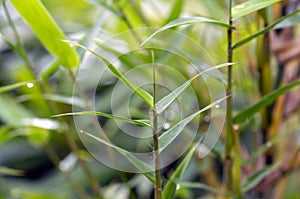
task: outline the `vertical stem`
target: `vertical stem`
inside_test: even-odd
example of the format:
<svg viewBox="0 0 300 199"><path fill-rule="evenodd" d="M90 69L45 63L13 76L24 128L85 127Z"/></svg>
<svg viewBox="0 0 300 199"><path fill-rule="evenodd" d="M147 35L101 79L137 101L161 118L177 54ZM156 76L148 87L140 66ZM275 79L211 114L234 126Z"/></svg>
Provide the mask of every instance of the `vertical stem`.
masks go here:
<svg viewBox="0 0 300 199"><path fill-rule="evenodd" d="M229 65L227 73L228 81L226 91L227 96L228 96L227 100L226 119L226 136L225 140L226 144L225 155L225 183L226 191L235 195L240 198L241 197L240 182L240 162L239 147L239 143L238 128L235 128L235 131L233 131L232 113L233 109L232 102L232 66ZM231 63L233 60L232 35L233 37L232 28L228 28L227 33L227 40L228 44L227 55L227 62ZM228 22L231 27L233 23L232 20L232 0L229 0L229 13Z"/></svg>
<svg viewBox="0 0 300 199"><path fill-rule="evenodd" d="M161 190L161 181L160 162L159 144L158 135L158 113L157 115L155 104L156 106L156 78L154 62L155 62L153 49L152 51L151 49L152 62L153 76L153 106L153 117L152 122L153 127L153 132L154 152L154 161L155 179L155 183L154 187L155 195L155 199L161 199L162 195Z"/></svg>
<svg viewBox="0 0 300 199"><path fill-rule="evenodd" d="M226 114L226 131L225 142L226 146L225 151L225 163L224 167L225 185L226 191L231 192L232 192L232 169L231 171L232 163L232 157L231 155L233 142L232 127L232 66L228 67L227 75L228 83L227 82L226 94L228 97L226 101L227 105ZM232 56L233 58L232 49L232 29L228 27L227 34L227 62L232 62ZM228 21L231 26L232 24L232 15L231 11L232 7L232 0L230 0L229 3L229 12Z"/></svg>

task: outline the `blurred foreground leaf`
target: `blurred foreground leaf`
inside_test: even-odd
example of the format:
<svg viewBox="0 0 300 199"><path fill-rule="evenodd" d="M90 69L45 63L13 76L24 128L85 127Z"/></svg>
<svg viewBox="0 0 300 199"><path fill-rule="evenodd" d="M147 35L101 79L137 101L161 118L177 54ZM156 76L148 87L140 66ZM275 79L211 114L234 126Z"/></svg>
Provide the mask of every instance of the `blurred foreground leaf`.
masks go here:
<svg viewBox="0 0 300 199"><path fill-rule="evenodd" d="M267 7L282 0L250 0L243 3L237 5L232 8L232 19L235 20L241 17L251 13L253 12Z"/></svg>
<svg viewBox="0 0 300 199"><path fill-rule="evenodd" d="M48 51L59 58L62 64L66 67L71 67L69 68L77 67L79 63L79 58L75 50L68 44L60 41L61 40L65 40L66 38L63 32L58 26L50 14L41 2L40 0L11 0L13 5L23 18L24 18Z"/></svg>

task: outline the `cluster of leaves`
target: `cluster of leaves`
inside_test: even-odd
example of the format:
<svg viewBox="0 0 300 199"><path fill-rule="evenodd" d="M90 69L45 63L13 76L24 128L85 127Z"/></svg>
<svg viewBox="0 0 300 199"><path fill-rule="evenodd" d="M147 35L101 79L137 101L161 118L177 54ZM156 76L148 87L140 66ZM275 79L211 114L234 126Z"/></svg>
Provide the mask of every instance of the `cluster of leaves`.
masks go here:
<svg viewBox="0 0 300 199"><path fill-rule="evenodd" d="M253 54L250 49L254 46L250 41L257 41L257 52L262 41L264 53L270 56L266 35L274 29L297 26L299 15L297 10L276 18L276 6L282 6L279 0L252 0L241 3L237 2L231 9L227 1L212 1L206 2L177 0L170 2L160 2L136 0L108 1L98 0L78 1L74 7L74 1L45 1L45 6L40 0L3 0L1 6L3 18L0 22L1 29L1 70L0 105L1 112L0 147L2 152L0 160L0 175L5 175L1 188L2 197L15 198L67 198L76 196L80 198L139 197L150 197L153 186L156 198L192 198L199 194L203 196L238 197L248 194L266 194L258 190L256 186L272 180L272 176L287 174L297 167L299 161L293 159L298 157L299 146L295 144L296 151L288 165L280 163L282 159L263 162L265 157L274 156L275 150L284 151L284 146L278 144L281 136L288 140L299 127L299 123L291 121L294 128L284 129L285 137L278 133L278 129L289 123L289 118L298 119L299 108L285 120L267 122L265 111L280 112L280 97L299 85L300 81L294 81L280 87L271 86L270 90L258 92L255 75L269 66L258 61L256 66L251 68ZM164 171L168 177L161 182L162 174L158 172L147 172L153 168L116 143L123 141L115 135L96 136L86 131L83 135L117 152L126 159L148 179L142 178L138 175L130 176L124 173L119 173L100 165L86 153L76 133L72 118L67 116L98 116L104 132L120 132L118 126L111 122L115 120L152 129L155 137L157 121L152 118L133 119L117 115L111 114L109 101L117 78L142 101L133 105L145 104L158 115L171 108L172 104L183 95L188 88L192 87L202 108L175 122L153 141L155 159L181 135L189 136L187 125L198 126L195 118L203 119L208 110L218 105L229 97L233 97L233 108L234 116L226 119L234 124L237 135L236 142L232 143L233 163L230 171L238 178L237 190L233 189L218 190L222 185L221 175L214 168L218 166L215 160L219 160L222 168L226 163L225 150L226 138L222 137L211 154L202 161L195 152L202 153L198 144L202 141L200 128L205 128L205 124L201 125L194 142L181 160L170 169ZM162 64L171 64L188 79L172 91L156 99L156 90L149 91L136 85L132 80L127 78L123 70L94 49L95 45L107 54L118 56L123 50L99 42L116 33L129 30L138 43L137 47L141 48L158 35L171 28L185 34L203 46L213 60L215 64L195 74L190 72L192 68L188 63L179 62L162 53ZM103 99L96 107L103 111L92 111L84 92L75 97L72 92L80 66L95 64L87 56L94 56L100 65L104 65L111 75L96 91L96 97ZM201 77L215 70L222 70L235 64L226 62L226 48L229 44L229 53L242 54L232 60L239 63L233 76L234 84L233 95L211 102ZM155 57L151 49L131 57L119 57L126 70L142 63L152 63ZM56 166L57 172L49 178L44 177L37 189L35 182L17 180L24 178L37 178L39 166L43 169ZM133 28L159 26L157 30L141 39ZM196 62L199 68L206 64L207 57L200 55L196 52L197 56L188 57ZM226 31L233 31L235 44L226 37ZM176 48L184 48L184 42L171 40ZM130 42L130 38L122 38L127 48L136 45ZM97 17L81 21L80 17L92 13ZM192 8L205 8L206 18ZM165 9L169 6L169 13L165 16L155 9ZM253 32L254 26L261 23L260 13L265 24ZM262 85L267 78L272 79L272 74L261 75ZM252 103L240 102L246 98L259 99ZM85 111L71 112L72 106L79 107ZM226 72L219 80L226 86ZM217 8L224 16L213 16ZM225 18L225 13L229 13L231 25ZM60 11L59 6L70 11L65 13ZM133 144L129 141L123 145L129 148ZM214 39L209 38L210 32L215 32ZM241 176L236 174L242 169L246 170ZM261 141L259 133L268 138ZM242 138L256 137L250 141ZM6 175L20 176L15 178L10 178ZM260 112L261 122L256 118ZM94 194L87 192L89 186ZM194 17L183 17L186 13ZM235 107L239 103L245 108ZM115 185L119 187L118 192L114 190ZM243 157L241 151L250 157ZM47 158L37 160L46 154ZM225 179L225 184L233 182ZM24 34L30 30L30 36ZM193 189L205 191L199 193ZM255 132L257 136L248 135ZM135 145L146 145L142 142ZM228 184L224 187L236 186ZM113 142L108 138L115 138ZM119 182L114 182L115 177ZM151 181L151 186L146 186ZM112 191L116 196L111 196ZM257 19L257 23L252 20Z"/></svg>

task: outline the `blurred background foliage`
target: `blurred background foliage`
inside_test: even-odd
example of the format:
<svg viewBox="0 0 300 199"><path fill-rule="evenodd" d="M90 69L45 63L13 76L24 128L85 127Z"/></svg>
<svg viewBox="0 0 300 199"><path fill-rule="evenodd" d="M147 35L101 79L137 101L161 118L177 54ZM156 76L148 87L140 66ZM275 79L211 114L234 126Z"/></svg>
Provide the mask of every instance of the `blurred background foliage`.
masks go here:
<svg viewBox="0 0 300 199"><path fill-rule="evenodd" d="M0 198L23 199L47 198L51 199L78 198L95 198L99 193L106 198L153 198L152 184L141 174L132 174L111 169L93 158L87 151L79 139L72 117L55 118L50 116L62 113L72 112L72 105L83 109L85 101L80 95L72 99L76 69L64 67L24 21L9 0L2 0L0 7L0 150ZM300 176L299 170L300 133L299 118L300 89L296 88L277 99L262 110L236 125L239 135L240 158L242 174L241 179L245 198L300 198L299 182ZM228 0L104 0L42 0L42 2L69 40L76 41L90 48L96 44L110 54L118 54L123 51L112 43L100 43L116 34L136 28L161 27L178 18L196 16L206 17L227 23L228 13ZM236 114L260 100L265 95L285 85L299 80L300 68L300 59L299 14L277 25L267 33L236 49L233 61L239 64L233 68L233 112ZM194 189L186 185L177 190L176 198L222 198L224 185L223 173L224 159L224 131L214 150L205 159L199 159L196 153L183 175L182 181L203 183ZM227 61L227 43L226 28L208 24L193 24L172 28L192 38L206 50L202 52L193 52L193 46L184 46L184 42L175 42L175 46L193 53L193 57L199 65L212 66ZM284 0L266 8L246 15L234 21L235 30L233 36L235 42L252 35L281 17L298 9L300 1L292 0ZM96 97L102 100L95 108L107 113L111 113L111 96L116 80L113 76L109 76L97 87ZM205 82L200 80L193 83L192 87L200 107L211 103ZM142 63L151 63L151 58L137 52L123 57L123 66L125 71ZM173 57L164 63L174 66L187 80L196 74L192 67L183 61ZM100 61L92 58L82 49L74 47L80 58L80 66L91 67L96 64L103 65ZM123 142L123 136L114 136L114 142L130 149L148 150L148 143ZM106 132L119 132L118 126L103 117L97 117ZM132 99L133 106L140 107L132 113L138 118L147 114L140 99ZM168 179L179 163L181 158L162 170L164 183ZM207 113L200 117L199 133L207 130ZM226 69L220 69L221 77L226 85ZM130 42L131 37L120 38L128 45L136 45ZM236 0L234 6L246 1ZM118 101L122 105L122 92ZM199 125L196 120L191 126Z"/></svg>

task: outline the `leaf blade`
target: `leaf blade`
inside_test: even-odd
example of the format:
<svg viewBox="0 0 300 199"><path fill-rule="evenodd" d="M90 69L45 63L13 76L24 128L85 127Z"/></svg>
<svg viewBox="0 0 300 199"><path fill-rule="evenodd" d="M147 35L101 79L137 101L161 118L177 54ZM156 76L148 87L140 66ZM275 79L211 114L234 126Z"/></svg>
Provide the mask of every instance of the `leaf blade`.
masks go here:
<svg viewBox="0 0 300 199"><path fill-rule="evenodd" d="M79 58L75 50L68 44L59 41L59 39L67 39L63 32L58 26L55 21L40 0L11 0L11 2L15 8L20 14L22 17L29 25L43 44L48 51L52 54L58 57L63 65L67 67L73 68L78 66L79 62Z"/></svg>
<svg viewBox="0 0 300 199"><path fill-rule="evenodd" d="M279 24L285 20L293 16L299 12L300 12L300 10L295 10L297 11L294 11L289 14L282 17L269 25L261 30L235 43L232 47L232 49L236 49L236 48L240 47L245 44L259 36L266 33L273 28L276 27L277 24Z"/></svg>
<svg viewBox="0 0 300 199"><path fill-rule="evenodd" d="M106 117L106 118L119 120L124 122L137 125L146 126L151 126L150 123L150 121L145 119L146 120L132 120L124 117L118 116L113 115L102 112L88 111L83 111L81 112L65 113L52 116L53 117L71 116L88 115L93 115Z"/></svg>
<svg viewBox="0 0 300 199"><path fill-rule="evenodd" d="M265 167L251 175L247 180L243 182L242 189L243 192L246 192L252 189L256 186L268 175L277 169L281 164L282 163L278 162L274 164L269 166Z"/></svg>
<svg viewBox="0 0 300 199"><path fill-rule="evenodd" d="M182 176L190 161L196 148L197 148L198 144L201 140L194 146L193 146L185 157L177 168L174 172L169 180L166 185L162 193L162 198L165 199L173 199L176 193L177 184L180 179Z"/></svg>
<svg viewBox="0 0 300 199"><path fill-rule="evenodd" d="M236 123L240 123L247 119L246 118L251 116L260 110L264 107L270 104L274 101L280 96L284 94L288 91L297 86L300 85L300 81L296 81L283 87L276 90L262 97L261 100L260 100L251 106L245 109L237 114L233 117L233 122Z"/></svg>
<svg viewBox="0 0 300 199"><path fill-rule="evenodd" d="M152 170L152 168L144 162L135 157L132 153L125 150L117 146L102 139L93 135L93 134L87 132L83 132L83 133L93 139L94 139L99 142L118 151L118 152L126 157L136 168L140 170L142 174L146 176L153 184L155 181L154 176L149 173L145 172L145 170Z"/></svg>
<svg viewBox="0 0 300 199"><path fill-rule="evenodd" d="M156 103L156 110L158 114L162 113L175 99L179 97L188 86L196 79L205 73L210 71L219 69L225 67L230 66L235 64L233 63L225 63L207 69L199 73L187 81L179 87L166 96Z"/></svg>
<svg viewBox="0 0 300 199"><path fill-rule="evenodd" d="M71 43L79 47L84 49L84 50L88 51L104 62L112 73L120 80L126 85L135 93L142 99L151 107L153 107L153 99L152 95L151 95L143 89L137 86L131 82L111 63L105 58L98 54L94 51L76 42L71 41L67 40L63 40L64 42Z"/></svg>
<svg viewBox="0 0 300 199"><path fill-rule="evenodd" d="M13 84L0 87L0 94L6 92L13 90L20 87L25 86L29 83L33 83L31 82L19 82L14 84Z"/></svg>
<svg viewBox="0 0 300 199"><path fill-rule="evenodd" d="M159 29L152 34L146 39L141 43L140 47L144 46L146 43L156 35L161 32L168 29L179 26L196 23L201 23L199 22L206 23L210 23L215 24L220 26L230 28L234 28L228 24L215 20L203 17L189 17L187 18L180 18L173 21L172 21Z"/></svg>
<svg viewBox="0 0 300 199"><path fill-rule="evenodd" d="M177 137L178 137L187 124L189 123L196 117L201 113L205 111L218 104L227 98L228 97L224 97L214 102L200 110L193 114L187 117L176 124L163 134L160 136L159 137L159 147L160 151L162 151Z"/></svg>
<svg viewBox="0 0 300 199"><path fill-rule="evenodd" d="M256 11L267 7L282 0L263 0L265 1L257 0L251 0L237 5L232 8L232 20L235 20L246 15Z"/></svg>

